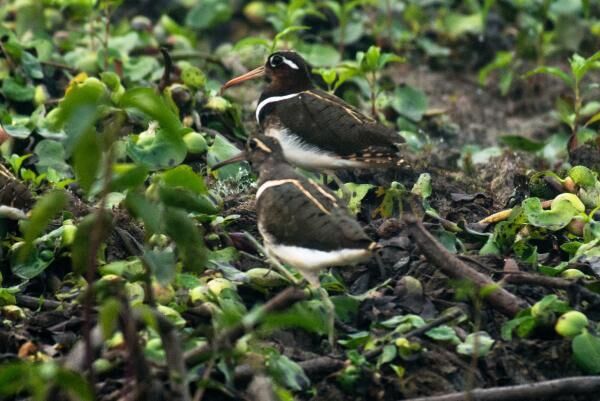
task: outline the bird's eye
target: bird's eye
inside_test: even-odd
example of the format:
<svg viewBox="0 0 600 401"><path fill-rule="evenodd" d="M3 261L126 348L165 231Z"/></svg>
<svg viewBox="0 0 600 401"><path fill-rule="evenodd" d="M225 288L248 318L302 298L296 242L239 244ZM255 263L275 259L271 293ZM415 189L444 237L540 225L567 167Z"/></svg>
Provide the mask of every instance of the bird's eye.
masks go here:
<svg viewBox="0 0 600 401"><path fill-rule="evenodd" d="M256 141L254 140L250 140L249 145L249 147L251 150L255 150L256 149L258 145Z"/></svg>
<svg viewBox="0 0 600 401"><path fill-rule="evenodd" d="M270 58L270 63L271 67L276 67L282 64L283 62L284 61L282 56L279 55L275 55Z"/></svg>

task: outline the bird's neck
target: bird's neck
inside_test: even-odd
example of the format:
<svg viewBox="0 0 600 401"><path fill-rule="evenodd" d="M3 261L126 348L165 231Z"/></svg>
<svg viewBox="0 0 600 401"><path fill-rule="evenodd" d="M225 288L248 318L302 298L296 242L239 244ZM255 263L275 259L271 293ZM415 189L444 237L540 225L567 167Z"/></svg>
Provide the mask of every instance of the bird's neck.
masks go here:
<svg viewBox="0 0 600 401"><path fill-rule="evenodd" d="M297 178L297 174L293 167L289 164L283 160L270 158L263 163L259 168L259 179L258 184L259 186L265 182L271 180L280 179Z"/></svg>
<svg viewBox="0 0 600 401"><path fill-rule="evenodd" d="M276 96L283 96L291 94L297 93L308 90L314 89L314 86L310 78L306 77L306 78L298 80L286 80L285 82L281 80L274 80L266 87L261 96L261 100L271 97Z"/></svg>

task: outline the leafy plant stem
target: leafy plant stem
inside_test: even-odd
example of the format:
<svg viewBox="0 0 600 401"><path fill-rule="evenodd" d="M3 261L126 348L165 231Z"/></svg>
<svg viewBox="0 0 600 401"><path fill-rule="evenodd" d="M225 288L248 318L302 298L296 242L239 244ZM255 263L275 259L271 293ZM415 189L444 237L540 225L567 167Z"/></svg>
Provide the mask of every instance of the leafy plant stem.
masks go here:
<svg viewBox="0 0 600 401"><path fill-rule="evenodd" d="M369 82L371 98L371 112L373 117L375 118L377 117L376 102L376 79L377 79L375 71L371 71L371 79Z"/></svg>
<svg viewBox="0 0 600 401"><path fill-rule="evenodd" d="M84 309L83 314L84 322L83 326L85 347L85 367L88 372L91 387L94 388L95 378L93 367L94 355L91 334L93 326L92 315L94 305L95 293L93 285L94 278L97 268L97 256L107 228L104 223L103 215L107 202L107 198L110 192L113 159L114 159L112 143L114 134L118 130L113 126L108 129L105 129L103 133L108 139L105 143L107 148L103 166L102 178L103 182L101 192L99 205L95 213L94 221L96 222L90 234L90 240L86 273L87 288L84 299ZM120 128L120 123L115 124Z"/></svg>
<svg viewBox="0 0 600 401"><path fill-rule="evenodd" d="M109 6L104 11L104 23L105 25L103 43L104 51L104 70L108 70L109 58L109 54L108 50L110 34L110 29L111 11Z"/></svg>
<svg viewBox="0 0 600 401"><path fill-rule="evenodd" d="M466 401L474 401L474 397L472 391L475 385L475 377L477 370L477 360L479 356L479 345L480 347L479 335L474 335L473 352L471 356L470 366L468 372L466 382ZM481 315L482 303L481 296L476 292L473 297L474 323L474 333L479 333L481 326Z"/></svg>

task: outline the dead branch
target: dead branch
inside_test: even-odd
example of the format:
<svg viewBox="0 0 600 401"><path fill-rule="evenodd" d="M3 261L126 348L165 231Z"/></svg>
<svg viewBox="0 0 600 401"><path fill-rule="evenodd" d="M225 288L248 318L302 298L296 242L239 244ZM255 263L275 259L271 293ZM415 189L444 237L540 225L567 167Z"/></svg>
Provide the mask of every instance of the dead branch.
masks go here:
<svg viewBox="0 0 600 401"><path fill-rule="evenodd" d="M479 289L488 286L497 286L497 288L492 292L486 298L494 308L507 316L512 317L521 309L521 305L527 305L524 301L499 286L487 276L473 269L445 248L426 230L421 222L414 215L408 215L403 218L409 233L418 245L425 257L446 275L453 278L467 280L471 281Z"/></svg>
<svg viewBox="0 0 600 401"><path fill-rule="evenodd" d="M414 398L408 399L405 401L462 401L466 399L471 399L479 401L493 401L526 400L532 399L547 400L564 395L589 394L600 391L600 376L578 376L521 385L498 387L483 389L478 389L468 392L460 392L437 396Z"/></svg>
<svg viewBox="0 0 600 401"><path fill-rule="evenodd" d="M503 281L513 284L526 284L542 286L542 287L577 291L581 297L595 305L600 303L600 295L584 287L579 280L569 280L557 277L553 277L530 273L522 272L512 272L503 278Z"/></svg>
<svg viewBox="0 0 600 401"><path fill-rule="evenodd" d="M256 318L249 322L242 322L233 327L221 334L210 343L191 350L184 354L184 359L188 365L196 363L206 359L212 354L230 346L238 339L251 330L259 323L263 316L269 313L283 310L302 300L306 299L307 295L304 291L294 287L289 287L278 294L262 306L260 311L256 314Z"/></svg>
<svg viewBox="0 0 600 401"><path fill-rule="evenodd" d="M344 360L333 358L334 357L323 356L298 362L299 365L308 377L313 378L322 378L327 375L340 370L346 366L346 362ZM235 370L235 378L236 382L240 383L246 382L252 378L256 373L256 369L248 365L240 365Z"/></svg>

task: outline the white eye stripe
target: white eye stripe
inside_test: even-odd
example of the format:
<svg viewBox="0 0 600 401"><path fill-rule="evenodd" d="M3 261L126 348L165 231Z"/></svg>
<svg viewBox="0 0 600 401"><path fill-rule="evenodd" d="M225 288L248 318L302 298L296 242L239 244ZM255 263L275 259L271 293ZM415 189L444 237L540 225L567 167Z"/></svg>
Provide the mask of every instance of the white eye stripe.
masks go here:
<svg viewBox="0 0 600 401"><path fill-rule="evenodd" d="M299 66L297 64L290 60L284 57L281 58L283 58L283 62L289 66L293 69L299 70Z"/></svg>

